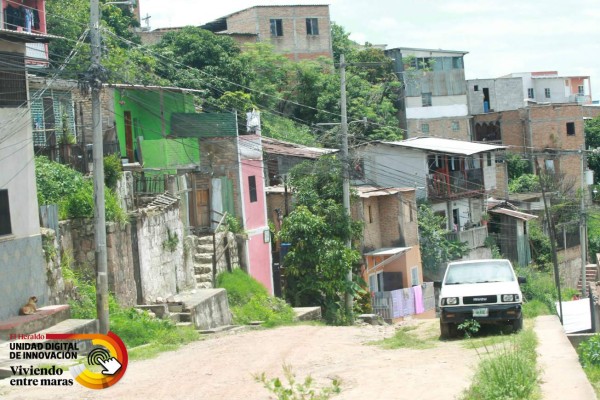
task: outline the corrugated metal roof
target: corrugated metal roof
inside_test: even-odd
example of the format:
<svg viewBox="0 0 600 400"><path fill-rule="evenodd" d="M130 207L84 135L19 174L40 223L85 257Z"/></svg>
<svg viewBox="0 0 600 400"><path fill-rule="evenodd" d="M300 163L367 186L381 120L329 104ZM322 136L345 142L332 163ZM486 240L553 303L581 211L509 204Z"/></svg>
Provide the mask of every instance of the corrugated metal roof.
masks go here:
<svg viewBox="0 0 600 400"><path fill-rule="evenodd" d="M141 90L149 90L153 91L160 90L176 92L187 93L197 93L206 94L207 92L206 90L194 89L166 86L148 85L126 84L103 84L103 87L116 88L120 89Z"/></svg>
<svg viewBox="0 0 600 400"><path fill-rule="evenodd" d="M49 42L52 39L63 39L63 37L53 35L30 32L12 30L10 29L0 28L0 37L9 39L16 42L30 43L34 43L38 42L45 43Z"/></svg>
<svg viewBox="0 0 600 400"><path fill-rule="evenodd" d="M171 135L178 137L193 137L197 138L206 137L226 137L237 136L237 126L236 115L232 113L173 113L171 120Z"/></svg>
<svg viewBox="0 0 600 400"><path fill-rule="evenodd" d="M509 216L526 221L533 219L538 218L538 216L518 211L500 207L499 207L489 210L490 213L500 214Z"/></svg>
<svg viewBox="0 0 600 400"><path fill-rule="evenodd" d="M360 198L365 198L383 196L396 194L402 192L410 192L416 190L413 188L404 188L380 187L370 186L364 185L366 186L355 186L352 188L356 189Z"/></svg>
<svg viewBox="0 0 600 400"><path fill-rule="evenodd" d="M412 248L410 247L397 247L393 248L381 248L364 254L364 255L371 256L378 256L395 255L401 253L403 253L408 251Z"/></svg>
<svg viewBox="0 0 600 400"><path fill-rule="evenodd" d="M381 143L396 146L431 151L442 153L465 155L465 156L496 150L504 149L507 147L505 146L492 145L451 139L432 137L417 137L401 141L389 142L382 141Z"/></svg>
<svg viewBox="0 0 600 400"><path fill-rule="evenodd" d="M399 50L423 51L430 52L435 53L433 52L440 53L453 53L465 55L469 53L467 51L451 50L437 49L421 48L399 47L394 47L387 50L389 51L398 49Z"/></svg>
<svg viewBox="0 0 600 400"><path fill-rule="evenodd" d="M291 156L312 159L316 159L324 155L334 153L339 151L338 149L322 148L310 147L294 143L287 142L267 137L262 137L262 143L263 151L269 154L273 154Z"/></svg>

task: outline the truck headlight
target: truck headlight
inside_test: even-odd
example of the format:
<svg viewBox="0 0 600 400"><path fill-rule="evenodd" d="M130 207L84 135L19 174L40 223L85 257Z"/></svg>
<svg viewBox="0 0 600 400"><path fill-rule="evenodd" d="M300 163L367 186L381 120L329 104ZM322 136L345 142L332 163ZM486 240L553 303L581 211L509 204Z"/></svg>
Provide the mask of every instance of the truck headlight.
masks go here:
<svg viewBox="0 0 600 400"><path fill-rule="evenodd" d="M506 294L502 295L502 301L505 302L512 302L519 301L520 298L518 294Z"/></svg>
<svg viewBox="0 0 600 400"><path fill-rule="evenodd" d="M458 297L450 297L446 298L443 298L442 301L442 305L458 305Z"/></svg>

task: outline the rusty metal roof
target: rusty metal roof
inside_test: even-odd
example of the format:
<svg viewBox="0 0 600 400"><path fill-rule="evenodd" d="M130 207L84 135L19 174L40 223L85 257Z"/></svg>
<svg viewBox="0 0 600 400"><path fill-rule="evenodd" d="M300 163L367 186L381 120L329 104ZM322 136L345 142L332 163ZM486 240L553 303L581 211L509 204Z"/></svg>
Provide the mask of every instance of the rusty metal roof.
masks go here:
<svg viewBox="0 0 600 400"><path fill-rule="evenodd" d="M518 211L506 208L499 207L489 210L490 213L500 214L505 215L519 219L524 221L528 221L532 219L538 218L538 216Z"/></svg>
<svg viewBox="0 0 600 400"><path fill-rule="evenodd" d="M365 198L383 196L396 194L402 192L411 192L416 190L413 188L404 188L382 187L370 186L364 185L366 186L353 186L354 189L356 189L360 198Z"/></svg>
<svg viewBox="0 0 600 400"><path fill-rule="evenodd" d="M63 37L58 36L54 35L30 32L22 31L11 30L11 29L0 28L0 38L6 38L15 42L30 43L48 43L52 39L63 39Z"/></svg>
<svg viewBox="0 0 600 400"><path fill-rule="evenodd" d="M310 147L294 143L287 142L262 136L262 143L263 151L269 154L273 154L291 156L312 159L316 159L324 155L338 152L338 149Z"/></svg>

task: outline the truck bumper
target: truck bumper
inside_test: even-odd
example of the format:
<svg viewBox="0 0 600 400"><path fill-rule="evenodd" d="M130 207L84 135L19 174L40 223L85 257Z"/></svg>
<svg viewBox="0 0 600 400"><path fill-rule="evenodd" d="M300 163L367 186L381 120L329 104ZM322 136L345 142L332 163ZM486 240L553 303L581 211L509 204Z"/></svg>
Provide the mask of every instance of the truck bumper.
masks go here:
<svg viewBox="0 0 600 400"><path fill-rule="evenodd" d="M521 318L522 314L522 308L521 304L499 304L470 306L446 307L441 307L440 318L441 323L455 323L460 324L466 320L473 319L483 323L501 323ZM474 316L473 310L478 309L483 309L488 308L488 316Z"/></svg>

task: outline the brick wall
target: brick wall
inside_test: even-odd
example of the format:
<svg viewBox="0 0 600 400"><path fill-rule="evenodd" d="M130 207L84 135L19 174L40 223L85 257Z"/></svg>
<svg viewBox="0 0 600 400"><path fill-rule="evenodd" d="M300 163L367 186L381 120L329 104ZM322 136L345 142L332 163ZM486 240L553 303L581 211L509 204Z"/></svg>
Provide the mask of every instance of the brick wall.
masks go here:
<svg viewBox="0 0 600 400"><path fill-rule="evenodd" d="M407 137L429 136L433 136L445 138L465 140L467 141L471 140L469 119L465 117L454 117L450 118L430 119L407 119L408 129L408 133ZM427 124L429 128L429 132L423 132L423 124ZM453 122L458 122L458 131L453 130Z"/></svg>
<svg viewBox="0 0 600 400"><path fill-rule="evenodd" d="M227 18L227 28L230 33L251 33L258 34L258 41L271 43L274 47L276 52L288 55L294 60L315 58L321 55L332 58L329 9L326 5L320 6L315 5L311 6L289 6L255 7L239 12ZM283 36L271 36L270 27L270 19L282 19ZM317 18L319 35L307 35L306 26L306 18Z"/></svg>

